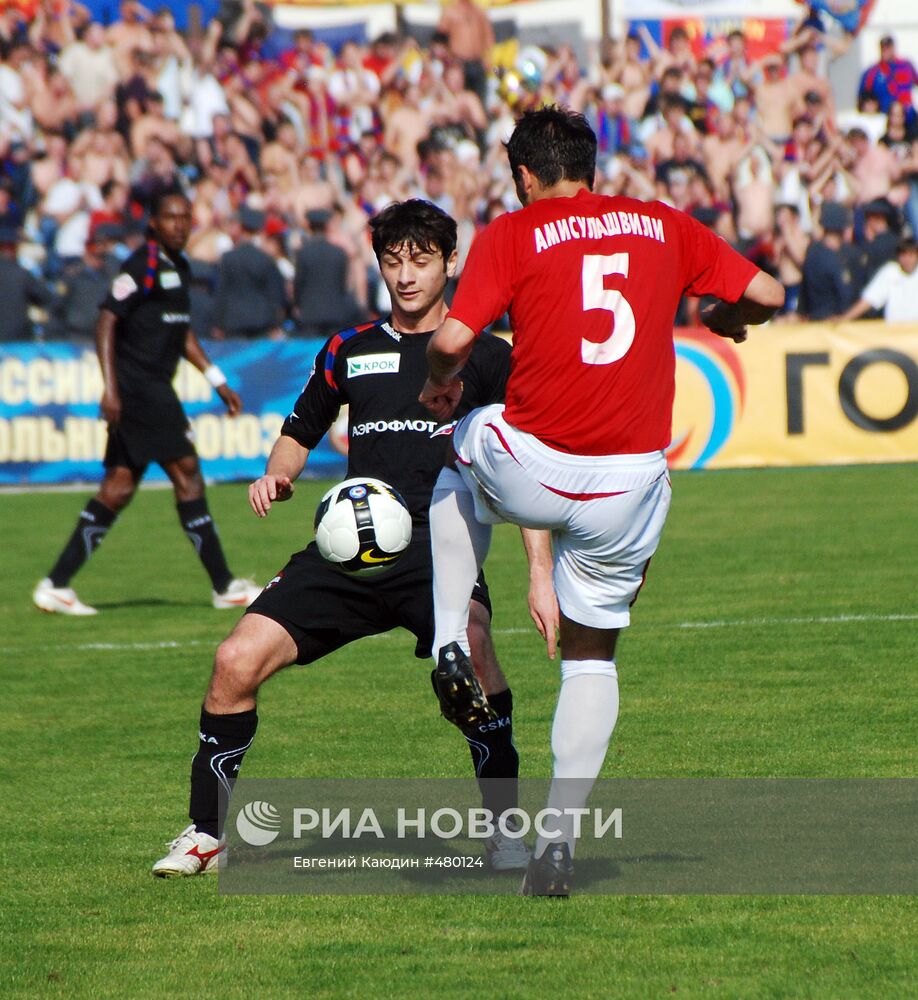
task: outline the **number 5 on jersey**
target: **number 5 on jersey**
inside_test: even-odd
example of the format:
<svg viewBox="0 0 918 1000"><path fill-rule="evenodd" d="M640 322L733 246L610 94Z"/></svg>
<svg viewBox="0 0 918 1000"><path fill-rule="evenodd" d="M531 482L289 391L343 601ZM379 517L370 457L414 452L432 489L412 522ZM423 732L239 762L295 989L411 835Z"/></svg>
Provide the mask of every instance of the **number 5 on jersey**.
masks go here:
<svg viewBox="0 0 918 1000"><path fill-rule="evenodd" d="M581 358L586 365L607 365L619 360L630 350L635 334L635 318L631 306L620 291L604 288L604 278L608 275L619 275L627 278L629 271L629 253L622 252L609 255L584 255L582 269L582 294L584 310L601 309L612 313L611 332L604 341L595 342L582 338L581 343Z"/></svg>

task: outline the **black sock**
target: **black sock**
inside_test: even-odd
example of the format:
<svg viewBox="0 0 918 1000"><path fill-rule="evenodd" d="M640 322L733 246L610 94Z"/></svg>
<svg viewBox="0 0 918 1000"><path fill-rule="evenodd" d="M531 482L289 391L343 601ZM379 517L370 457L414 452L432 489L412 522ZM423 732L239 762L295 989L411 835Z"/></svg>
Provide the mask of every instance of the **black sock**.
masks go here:
<svg viewBox="0 0 918 1000"><path fill-rule="evenodd" d="M488 696L488 702L497 714L496 720L463 730L470 749L472 759L482 796L482 806L491 811L495 819L508 809L517 807L518 801L519 756L512 740L512 692L508 689L502 692Z"/></svg>
<svg viewBox="0 0 918 1000"><path fill-rule="evenodd" d="M76 527L57 560L49 576L54 587L65 587L101 542L118 515L94 498L89 500L79 517Z"/></svg>
<svg viewBox="0 0 918 1000"><path fill-rule="evenodd" d="M206 499L203 497L196 500L178 502L176 506L181 524L211 579L213 588L218 593L224 592L233 577L227 565L217 530L209 511Z"/></svg>
<svg viewBox="0 0 918 1000"><path fill-rule="evenodd" d="M219 838L219 802L221 785L228 800L244 755L253 741L257 726L257 713L256 709L225 715L213 715L202 707L200 721L199 748L192 762L189 815L197 830Z"/></svg>

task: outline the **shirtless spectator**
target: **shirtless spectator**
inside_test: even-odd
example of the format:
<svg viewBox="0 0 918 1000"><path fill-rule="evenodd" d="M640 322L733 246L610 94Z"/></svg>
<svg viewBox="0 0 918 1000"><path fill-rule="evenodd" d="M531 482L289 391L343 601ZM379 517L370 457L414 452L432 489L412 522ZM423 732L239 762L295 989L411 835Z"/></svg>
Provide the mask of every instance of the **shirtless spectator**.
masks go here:
<svg viewBox="0 0 918 1000"><path fill-rule="evenodd" d="M673 158L676 136L681 134L687 137L693 153L698 147L698 135L684 111L684 106L681 102L673 100L665 103L662 108L662 125L645 140L644 146L654 165Z"/></svg>
<svg viewBox="0 0 918 1000"><path fill-rule="evenodd" d="M165 117L163 96L157 92L149 95L145 103L145 110L131 123L129 137L131 151L136 158L146 147L148 139L154 136L177 151L190 146L191 140L182 132L177 123Z"/></svg>
<svg viewBox="0 0 918 1000"><path fill-rule="evenodd" d="M71 139L77 132L79 127L80 111L79 103L68 81L61 72L47 60L40 63L38 71L32 75L30 83L30 104L34 121L44 131L61 131Z"/></svg>
<svg viewBox="0 0 918 1000"><path fill-rule="evenodd" d="M126 184L129 176L130 160L124 138L116 129L117 111L113 101L105 100L97 108L95 126L80 133L72 145L71 152L81 180L95 185L101 189L106 182L113 180Z"/></svg>
<svg viewBox="0 0 918 1000"><path fill-rule="evenodd" d="M495 42L493 28L485 11L472 0L455 0L443 10L437 29L447 36L450 53L463 64L464 87L477 95L480 101L484 102L487 90L487 70L490 60L490 52Z"/></svg>
<svg viewBox="0 0 918 1000"><path fill-rule="evenodd" d="M120 19L110 26L106 34L106 43L112 47L114 59L119 75L123 79L132 73L134 65L134 53L138 51L152 55L154 49L153 40L148 25L151 16L149 11L135 0L122 0L120 7Z"/></svg>
<svg viewBox="0 0 918 1000"><path fill-rule="evenodd" d="M803 265L810 240L809 235L802 229L798 206L794 204L778 204L775 210L775 232L774 253L777 265L777 277L785 289L785 304L781 310L781 315L791 318L796 318L802 285Z"/></svg>
<svg viewBox="0 0 918 1000"><path fill-rule="evenodd" d="M260 153L259 166L261 174L267 184L269 180L273 179L282 198L288 200L292 197L298 182L300 161L303 153L294 125L287 119L282 119L278 126L274 140L265 144Z"/></svg>
<svg viewBox="0 0 918 1000"><path fill-rule="evenodd" d="M661 48L656 42L646 26L642 24L638 30L650 55L653 65L653 75L659 80L665 71L672 67L678 68L684 76L692 77L696 69L696 61L687 32L683 27L677 26L672 29L666 48Z"/></svg>
<svg viewBox="0 0 918 1000"><path fill-rule="evenodd" d="M760 61L763 76L758 82L753 84L753 93L757 115L757 121L766 136L773 142L782 144L787 142L792 130L793 114L796 98L796 89L792 82L784 75L785 67L784 59L779 54L769 54Z"/></svg>
<svg viewBox="0 0 918 1000"><path fill-rule="evenodd" d="M624 92L623 112L630 119L636 121L642 117L650 97L652 74L650 64L641 58L641 45L639 37L634 34L630 34L624 39L622 57L613 63L610 72L611 82L620 85Z"/></svg>
<svg viewBox="0 0 918 1000"><path fill-rule="evenodd" d="M885 145L872 143L863 129L854 128L847 134L848 148L843 155L846 165L857 182L856 203L862 206L875 199L887 198L893 185L898 181L901 169L892 151Z"/></svg>
<svg viewBox="0 0 918 1000"><path fill-rule="evenodd" d="M758 148L753 148L734 172L733 189L736 206L737 232L742 244L749 248L759 241L771 236L774 226L774 185L766 155Z"/></svg>
<svg viewBox="0 0 918 1000"><path fill-rule="evenodd" d="M420 85L409 85L404 91L402 103L391 112L385 124L383 143L385 150L398 159L409 173L416 172L419 162L417 149L420 142L430 134L430 124L427 116L421 109L420 104L422 95Z"/></svg>
<svg viewBox="0 0 918 1000"><path fill-rule="evenodd" d="M304 218L309 212L320 211L330 212L337 201L337 192L333 184L323 178L320 160L313 156L307 156L301 161L299 178L291 200L291 214L296 218Z"/></svg>
<svg viewBox="0 0 918 1000"><path fill-rule="evenodd" d="M105 29L99 24L94 22L87 25L82 33L59 54L58 67L70 84L82 112L93 111L103 101L112 98L119 78L113 52L106 42Z"/></svg>
<svg viewBox="0 0 918 1000"><path fill-rule="evenodd" d="M37 194L41 199L45 196L54 184L64 176L67 168L68 146L66 138L62 134L49 133L44 138L43 147L40 152L36 153L30 165L31 184Z"/></svg>
<svg viewBox="0 0 918 1000"><path fill-rule="evenodd" d="M806 111L806 95L815 93L819 96L827 116L834 121L835 106L832 91L827 78L819 72L819 51L815 44L807 43L798 49L799 67L788 79L795 92L795 110L798 114Z"/></svg>

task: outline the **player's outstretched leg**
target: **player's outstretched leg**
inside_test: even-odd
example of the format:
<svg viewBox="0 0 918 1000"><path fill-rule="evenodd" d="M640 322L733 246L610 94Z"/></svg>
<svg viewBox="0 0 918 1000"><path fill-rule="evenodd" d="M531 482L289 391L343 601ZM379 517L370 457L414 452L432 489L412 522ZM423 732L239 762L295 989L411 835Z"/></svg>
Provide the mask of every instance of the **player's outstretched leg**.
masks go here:
<svg viewBox="0 0 918 1000"><path fill-rule="evenodd" d="M192 762L189 816L192 822L170 845L170 852L154 864L152 872L155 877L180 877L207 873L218 869L224 845L219 824L219 804L221 789L228 800L246 752L253 742L258 722L255 699L259 687L271 674L296 660L297 650L294 641L282 626L262 615L250 614L242 618L230 636L218 647L211 681L200 717L198 750Z"/></svg>

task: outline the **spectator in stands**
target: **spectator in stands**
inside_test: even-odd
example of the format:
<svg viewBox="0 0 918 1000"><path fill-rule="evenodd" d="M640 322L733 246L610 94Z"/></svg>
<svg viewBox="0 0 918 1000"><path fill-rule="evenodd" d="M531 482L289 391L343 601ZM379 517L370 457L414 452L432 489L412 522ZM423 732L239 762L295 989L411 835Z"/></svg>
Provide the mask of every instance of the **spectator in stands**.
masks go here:
<svg viewBox="0 0 918 1000"><path fill-rule="evenodd" d="M915 122L916 116L912 98L912 89L918 85L918 72L909 60L899 58L896 54L896 43L892 36L886 35L881 38L879 45L879 61L865 70L860 81L858 94L861 99L868 97L875 99L881 113L887 113L893 103L901 103L905 109L907 122Z"/></svg>
<svg viewBox="0 0 918 1000"><path fill-rule="evenodd" d="M114 276L106 263L106 256L121 237L121 227L110 223L103 223L96 228L92 238L88 241L81 261L66 270L62 280L63 290L54 312L53 334L65 338L93 342L99 307L106 298Z"/></svg>
<svg viewBox="0 0 918 1000"><path fill-rule="evenodd" d="M850 231L850 216L844 206L833 202L825 202L821 207L820 220L823 233L822 238L810 244L803 263L802 285L799 307L801 314L812 320L824 320L836 317L846 312L854 300L856 294L849 256L845 253L846 242L846 232Z"/></svg>
<svg viewBox="0 0 918 1000"><path fill-rule="evenodd" d="M92 113L102 101L113 98L119 78L113 51L106 43L105 29L99 24L94 22L87 25L59 55L58 67L72 88L82 113Z"/></svg>
<svg viewBox="0 0 918 1000"><path fill-rule="evenodd" d="M450 53L461 62L464 75L464 87L477 95L483 104L487 95L487 68L490 62L490 52L494 45L494 33L490 20L481 7L472 0L454 0L450 5L444 7L437 29L446 36Z"/></svg>
<svg viewBox="0 0 918 1000"><path fill-rule="evenodd" d="M786 67L784 58L776 53L769 53L755 65L761 67L761 78L752 86L758 123L766 136L775 144L782 145L787 142L790 137L797 94L794 85L785 74Z"/></svg>
<svg viewBox="0 0 918 1000"><path fill-rule="evenodd" d="M309 235L300 248L295 261L294 294L294 306L298 335L305 337L326 338L336 331L348 326L357 319L357 311L348 287L348 257L346 251L328 241L327 230L332 214L325 210L311 210L306 216Z"/></svg>
<svg viewBox="0 0 918 1000"><path fill-rule="evenodd" d="M214 314L215 336L254 339L267 336L278 340L284 335L282 327L287 309L283 279L275 261L260 245L259 237L264 227L265 217L263 213L244 205L237 213L241 236L235 248L225 253L219 260Z"/></svg>
<svg viewBox="0 0 918 1000"><path fill-rule="evenodd" d="M801 225L799 208L797 204L785 203L776 205L775 214L775 230L774 253L777 266L777 277L785 289L785 304L780 311L781 316L797 317L802 285L804 263L810 241L808 234L804 231Z"/></svg>
<svg viewBox="0 0 918 1000"><path fill-rule="evenodd" d="M863 284L869 283L883 265L896 260L900 238L897 231L898 223L897 213L887 199L875 199L864 206L864 227L865 241L862 248L861 263Z"/></svg>
<svg viewBox="0 0 918 1000"><path fill-rule="evenodd" d="M887 322L918 322L918 244L912 237L900 240L897 249L896 260L883 265L864 289L857 301L836 319L840 321L848 321L860 318L872 310L881 310Z"/></svg>
<svg viewBox="0 0 918 1000"><path fill-rule="evenodd" d="M31 340L33 335L32 323L29 317L29 306L50 307L53 297L46 286L18 263L17 258L19 235L15 229L0 229L0 315L0 342Z"/></svg>

